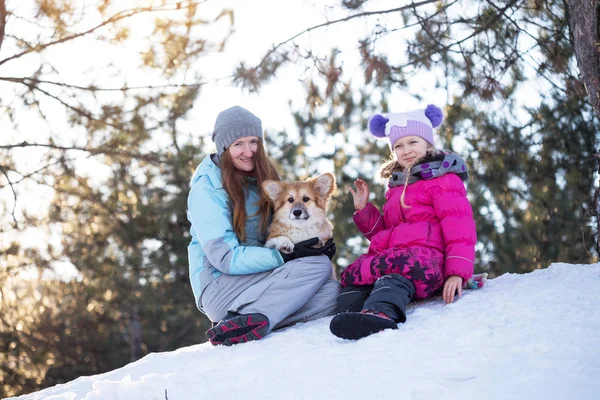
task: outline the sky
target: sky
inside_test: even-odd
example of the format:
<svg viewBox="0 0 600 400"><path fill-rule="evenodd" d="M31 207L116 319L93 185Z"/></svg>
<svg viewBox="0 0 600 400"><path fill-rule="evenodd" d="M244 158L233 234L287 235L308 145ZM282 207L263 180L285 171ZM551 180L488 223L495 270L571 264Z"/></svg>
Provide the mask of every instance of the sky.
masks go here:
<svg viewBox="0 0 600 400"><path fill-rule="evenodd" d="M600 391L600 296L600 264L582 265L555 263L545 269L526 274L505 274L487 281L482 289L464 291L462 298L447 306L439 296L409 305L406 324L400 324L398 330L387 330L357 341L343 340L332 335L328 328L331 317L296 325L270 334L261 340L229 347L216 346L206 343L179 349L172 352L154 353L119 369L99 375L79 378L71 382L15 398L21 400L84 400L114 399L133 400L170 399L307 399L350 400L354 399L477 400L500 400L521 399L534 400L597 399Z"/></svg>

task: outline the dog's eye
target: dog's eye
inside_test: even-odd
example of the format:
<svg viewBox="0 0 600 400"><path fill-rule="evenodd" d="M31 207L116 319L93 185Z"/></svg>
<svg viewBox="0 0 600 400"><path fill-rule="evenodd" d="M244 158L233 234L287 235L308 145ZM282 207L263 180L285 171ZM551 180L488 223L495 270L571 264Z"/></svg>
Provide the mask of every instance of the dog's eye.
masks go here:
<svg viewBox="0 0 600 400"><path fill-rule="evenodd" d="M294 198L293 197L289 197L291 198L288 198L288 202L293 203L294 202Z"/></svg>
<svg viewBox="0 0 600 400"><path fill-rule="evenodd" d="M304 201L302 202L307 202L311 199L309 197L305 196L304 196L302 200Z"/></svg>

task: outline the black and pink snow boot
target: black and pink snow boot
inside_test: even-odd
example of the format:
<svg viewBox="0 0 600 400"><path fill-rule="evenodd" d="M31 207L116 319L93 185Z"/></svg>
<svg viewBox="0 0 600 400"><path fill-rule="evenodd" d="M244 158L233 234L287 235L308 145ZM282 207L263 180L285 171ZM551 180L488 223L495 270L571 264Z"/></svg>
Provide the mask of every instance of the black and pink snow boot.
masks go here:
<svg viewBox="0 0 600 400"><path fill-rule="evenodd" d="M206 332L206 336L213 345L220 345L231 346L231 345L260 339L267 334L269 327L269 321L267 317L260 313L253 313L251 314L229 314L216 325Z"/></svg>

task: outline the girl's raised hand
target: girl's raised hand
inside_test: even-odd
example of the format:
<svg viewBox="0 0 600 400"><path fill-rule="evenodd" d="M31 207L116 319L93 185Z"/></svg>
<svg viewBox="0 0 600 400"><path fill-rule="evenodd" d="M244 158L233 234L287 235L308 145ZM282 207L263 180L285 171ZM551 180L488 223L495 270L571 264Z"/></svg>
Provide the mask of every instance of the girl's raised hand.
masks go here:
<svg viewBox="0 0 600 400"><path fill-rule="evenodd" d="M356 211L362 210L366 205L368 201L369 195L369 191L367 183L361 179L357 179L353 182L356 187L356 192L350 185L349 189L353 197L354 204Z"/></svg>

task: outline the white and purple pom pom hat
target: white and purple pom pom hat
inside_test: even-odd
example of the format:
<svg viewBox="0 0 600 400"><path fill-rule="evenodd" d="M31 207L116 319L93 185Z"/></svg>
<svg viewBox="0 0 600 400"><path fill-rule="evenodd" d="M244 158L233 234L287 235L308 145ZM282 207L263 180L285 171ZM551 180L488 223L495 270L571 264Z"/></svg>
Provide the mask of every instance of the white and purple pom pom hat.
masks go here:
<svg viewBox="0 0 600 400"><path fill-rule="evenodd" d="M434 144L433 133L433 129L439 126L443 119L443 114L440 108L434 105L430 104L426 108L402 113L393 113L382 115L378 114L372 117L369 122L369 129L372 134L379 138L388 137L390 142L390 148L400 138L408 136L417 136L422 138L433 146Z"/></svg>

